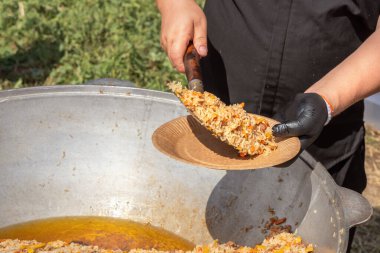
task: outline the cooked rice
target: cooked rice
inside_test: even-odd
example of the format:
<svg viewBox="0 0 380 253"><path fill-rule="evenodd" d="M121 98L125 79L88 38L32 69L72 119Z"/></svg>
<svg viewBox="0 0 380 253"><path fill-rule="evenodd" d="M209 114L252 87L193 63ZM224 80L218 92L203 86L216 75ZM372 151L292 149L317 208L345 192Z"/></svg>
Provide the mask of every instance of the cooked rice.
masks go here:
<svg viewBox="0 0 380 253"><path fill-rule="evenodd" d="M41 243L34 240L33 241L21 240L0 240L0 253L11 253L128 253L206 253L309 253L313 252L313 247L311 244L307 245L303 244L301 237L295 235L290 233L281 233L264 240L262 244L257 245L253 248L247 247L239 247L232 243L220 244L215 241L208 245L201 245L197 246L191 251L184 251L180 250L170 251L161 251L153 249L152 250L134 249L127 251L102 249L96 246L85 246L80 244L74 243L69 244L61 241L57 241L46 243Z"/></svg>
<svg viewBox="0 0 380 253"><path fill-rule="evenodd" d="M250 114L243 109L244 103L232 105L228 106L217 97L211 93L207 92L201 93L193 90L189 90L177 82L172 82L167 85L195 117L209 130L216 136L238 150L241 156L251 155L251 156L264 154L268 154L277 148L277 145L274 141L271 129L268 122L265 118Z"/></svg>

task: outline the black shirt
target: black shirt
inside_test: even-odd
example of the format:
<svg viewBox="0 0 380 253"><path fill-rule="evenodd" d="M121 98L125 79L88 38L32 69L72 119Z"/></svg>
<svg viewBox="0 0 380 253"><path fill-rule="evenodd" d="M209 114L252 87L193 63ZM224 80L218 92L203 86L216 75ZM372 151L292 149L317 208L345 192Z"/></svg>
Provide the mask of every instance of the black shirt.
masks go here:
<svg viewBox="0 0 380 253"><path fill-rule="evenodd" d="M362 42L375 30L380 11L380 0L206 0L205 11L208 23L209 54L201 62L206 90L216 93L227 103L245 102L247 111L254 113L271 116L277 112L298 93L304 92L307 88L317 81L359 47ZM333 119L324 129L320 138L307 150L328 168L347 158L356 150L363 139L363 100Z"/></svg>

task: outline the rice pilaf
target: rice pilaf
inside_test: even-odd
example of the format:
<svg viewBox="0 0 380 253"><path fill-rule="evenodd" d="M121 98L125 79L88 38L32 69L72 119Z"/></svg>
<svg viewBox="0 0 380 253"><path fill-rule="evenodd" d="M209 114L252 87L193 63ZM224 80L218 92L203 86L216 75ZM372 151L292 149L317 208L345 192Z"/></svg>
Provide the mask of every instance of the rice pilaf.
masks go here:
<svg viewBox="0 0 380 253"><path fill-rule="evenodd" d="M83 245L76 243L67 243L60 241L56 241L45 243L38 242L34 240L29 241L16 239L0 240L0 252L13 253L313 253L313 247L311 244L307 245L303 244L301 237L297 236L293 234L284 232L273 236L264 240L262 244L257 245L253 248L249 247L241 247L232 243L220 244L216 241L208 245L198 245L191 251L173 250L175 251L161 251L153 249L149 250L141 249L133 249L129 251L102 249L97 246Z"/></svg>
<svg viewBox="0 0 380 253"><path fill-rule="evenodd" d="M271 128L268 122L265 118L247 113L244 109L244 103L236 104L228 106L217 97L211 93L207 92L203 93L188 89L184 87L178 82L171 82L167 84L171 90L181 101L192 114L209 130L217 137L237 149L242 157L249 155L253 156L262 154L266 155L277 148L277 145L274 141L272 134Z"/></svg>

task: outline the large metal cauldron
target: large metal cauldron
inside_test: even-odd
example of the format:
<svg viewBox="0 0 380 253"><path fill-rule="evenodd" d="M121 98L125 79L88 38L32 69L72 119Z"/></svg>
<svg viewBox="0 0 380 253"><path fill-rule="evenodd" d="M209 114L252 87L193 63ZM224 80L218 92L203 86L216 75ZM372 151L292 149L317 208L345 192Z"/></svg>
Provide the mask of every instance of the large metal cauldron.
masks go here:
<svg viewBox="0 0 380 253"><path fill-rule="evenodd" d="M273 208L279 217L287 216L287 222L296 228L306 241L316 244L316 252L344 252L347 245L348 228L368 219L372 210L368 202L359 194L337 186L322 166L305 152L293 163L285 166L252 171L227 172L191 166L171 159L155 150L151 142L151 136L154 130L162 124L187 113L172 94L127 87L90 86L56 86L4 91L0 95L0 227L35 219L60 216L95 215L121 217L160 226L196 243L207 243L216 238L223 242L231 240L241 244L252 245L261 241L264 236L261 232L262 221L269 218L268 206Z"/></svg>

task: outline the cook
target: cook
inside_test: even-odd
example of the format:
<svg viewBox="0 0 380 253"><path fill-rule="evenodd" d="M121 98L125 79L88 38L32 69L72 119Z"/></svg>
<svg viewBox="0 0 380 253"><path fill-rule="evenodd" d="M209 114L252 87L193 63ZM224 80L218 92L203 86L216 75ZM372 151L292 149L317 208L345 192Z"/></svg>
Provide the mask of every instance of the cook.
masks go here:
<svg viewBox="0 0 380 253"><path fill-rule="evenodd" d="M192 40L200 56L205 89L215 94L228 104L244 102L246 111L279 119L283 123L272 127L275 136L299 136L303 147L325 166L338 184L361 193L366 185L366 177L364 167L364 136L363 115L364 105L362 99L380 90L380 0L320 0L316 1L268 0L207 0L203 11L194 0L155 0L162 16L161 37L161 44L173 65L179 72L184 72L183 58L188 42ZM354 230L350 230L349 253Z"/></svg>

